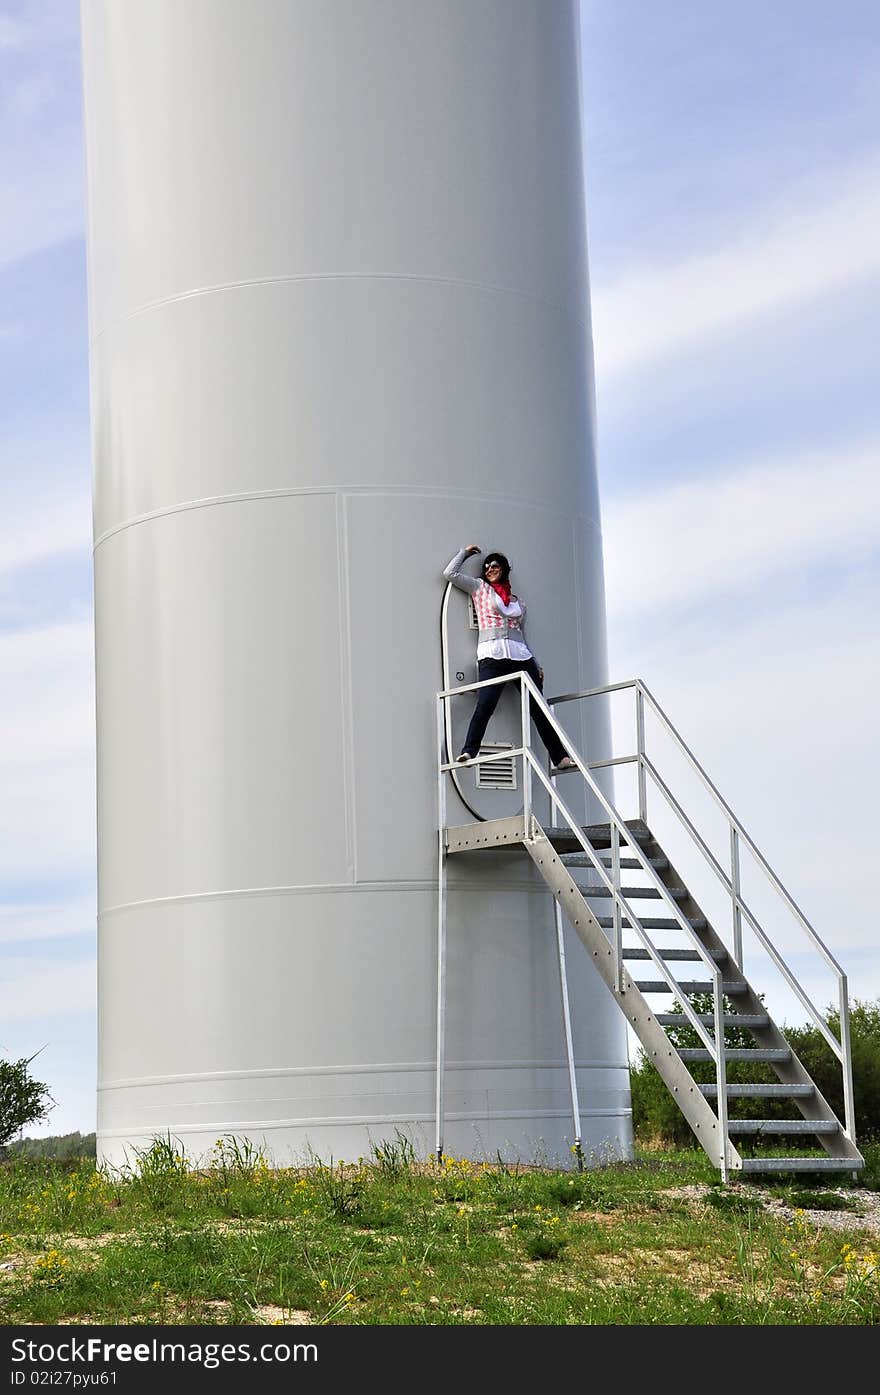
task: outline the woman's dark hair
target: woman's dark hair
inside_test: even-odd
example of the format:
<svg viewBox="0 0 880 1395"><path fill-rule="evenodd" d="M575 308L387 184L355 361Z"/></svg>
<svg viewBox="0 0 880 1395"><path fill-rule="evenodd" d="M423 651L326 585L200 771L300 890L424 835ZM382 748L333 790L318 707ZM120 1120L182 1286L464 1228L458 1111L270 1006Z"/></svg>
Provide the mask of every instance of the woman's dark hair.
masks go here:
<svg viewBox="0 0 880 1395"><path fill-rule="evenodd" d="M500 580L503 584L509 582L510 563L505 555L498 552L489 552L485 558L482 567L482 572L484 576L489 565L493 562L499 563L501 568L501 575Z"/></svg>

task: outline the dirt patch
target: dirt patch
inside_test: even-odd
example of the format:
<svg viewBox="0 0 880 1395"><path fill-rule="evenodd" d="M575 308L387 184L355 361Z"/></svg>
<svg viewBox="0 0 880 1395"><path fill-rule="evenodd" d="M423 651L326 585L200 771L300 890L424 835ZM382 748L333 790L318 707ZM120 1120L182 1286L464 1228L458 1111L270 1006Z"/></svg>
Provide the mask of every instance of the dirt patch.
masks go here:
<svg viewBox="0 0 880 1395"><path fill-rule="evenodd" d="M621 1281L643 1279L651 1275L678 1281L696 1296L704 1298L718 1291L737 1291L741 1286L741 1276L726 1271L712 1262L696 1260L690 1251L671 1249L655 1252L639 1249L628 1253L594 1256L592 1262L600 1271L595 1281L601 1288L610 1288Z"/></svg>
<svg viewBox="0 0 880 1395"><path fill-rule="evenodd" d="M83 1236L61 1233L46 1237L46 1242L67 1248L84 1250L99 1249L115 1241L123 1242L138 1237L142 1232L127 1231L129 1232L106 1232L93 1236Z"/></svg>
<svg viewBox="0 0 880 1395"><path fill-rule="evenodd" d="M310 1312L306 1310L291 1309L269 1304L252 1306L250 1310L255 1322L265 1325L309 1325L312 1321ZM203 1308L217 1314L222 1314L230 1309L230 1304L224 1300L209 1300L203 1304Z"/></svg>

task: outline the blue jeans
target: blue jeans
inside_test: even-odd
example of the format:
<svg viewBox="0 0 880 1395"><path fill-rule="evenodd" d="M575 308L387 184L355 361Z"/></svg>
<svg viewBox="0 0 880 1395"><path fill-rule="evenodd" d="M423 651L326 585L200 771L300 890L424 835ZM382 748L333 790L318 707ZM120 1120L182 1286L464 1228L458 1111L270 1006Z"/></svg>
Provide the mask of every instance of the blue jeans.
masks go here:
<svg viewBox="0 0 880 1395"><path fill-rule="evenodd" d="M496 707L504 688L512 686L519 692L519 685L497 685L478 691L476 706L469 725L462 752L473 758L478 754L489 721ZM478 662L478 681L484 681L516 672L526 671L540 691L542 686L536 661L531 657L528 661L505 659L483 659ZM534 723L554 765L558 763L567 752L545 716L530 699L531 713Z"/></svg>

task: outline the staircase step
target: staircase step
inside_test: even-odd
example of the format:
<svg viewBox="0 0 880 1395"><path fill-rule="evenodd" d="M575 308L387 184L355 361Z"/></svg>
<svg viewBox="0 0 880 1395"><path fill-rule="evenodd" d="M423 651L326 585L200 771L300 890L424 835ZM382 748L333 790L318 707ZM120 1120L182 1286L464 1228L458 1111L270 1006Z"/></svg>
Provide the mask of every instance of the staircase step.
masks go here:
<svg viewBox="0 0 880 1395"><path fill-rule="evenodd" d="M621 887L621 893L624 897L636 899L650 899L657 900L662 899L662 894L659 889L652 887ZM584 886L580 888L585 899L600 898L609 898L613 895L611 889L603 886ZM680 901L686 899L688 894L685 888L668 888L670 897L674 900ZM564 864L566 855L562 854L560 859Z"/></svg>
<svg viewBox="0 0 880 1395"><path fill-rule="evenodd" d="M610 825L606 823L582 827L582 832L594 848L598 850L610 849L611 843ZM640 820L626 821L628 837L641 846L652 843L652 834ZM556 826L545 829L546 833L551 842L561 841L570 842L574 840L574 836L569 826ZM621 842L621 848L626 846Z"/></svg>
<svg viewBox="0 0 880 1395"><path fill-rule="evenodd" d="M791 1051L787 1048L729 1048L724 1052L726 1061L775 1062L789 1061L791 1057ZM677 1048L678 1054L683 1061L698 1062L709 1062L713 1059L707 1048Z"/></svg>
<svg viewBox="0 0 880 1395"><path fill-rule="evenodd" d="M774 1098L809 1097L815 1094L815 1087L811 1084L769 1084L756 1082L751 1084L727 1084L726 1091L728 1098L765 1097ZM703 1084L698 1087L705 1096L717 1098L718 1090L717 1084Z"/></svg>
<svg viewBox="0 0 880 1395"><path fill-rule="evenodd" d="M595 848L611 847L611 826L609 822L596 825L585 826L583 830L587 838ZM641 820L624 820L628 835L641 846L652 841L652 836L649 829Z"/></svg>
<svg viewBox="0 0 880 1395"><path fill-rule="evenodd" d="M588 854L582 851L559 852L559 860L565 866L571 869L595 870L595 864ZM656 887L631 887L622 889L624 895L660 897L661 893ZM634 859L620 859L621 870L642 870L639 863ZM611 895L610 890L602 885L588 888L591 895ZM657 870L668 865L667 859L649 859L650 865ZM678 887L670 890L676 897L684 898L687 894L686 888ZM608 869L612 869L612 860L608 858L599 858L602 865Z"/></svg>
<svg viewBox="0 0 880 1395"><path fill-rule="evenodd" d="M758 1133L763 1134L833 1134L838 1132L840 1127L836 1120L752 1120L728 1119L728 1131L730 1135L736 1134L741 1135Z"/></svg>
<svg viewBox="0 0 880 1395"><path fill-rule="evenodd" d="M813 1157L800 1156L787 1158L779 1157L742 1158L742 1171L750 1173L765 1173L783 1171L822 1172L840 1172L861 1170L864 1166L864 1161L861 1157L847 1158L823 1156Z"/></svg>
<svg viewBox="0 0 880 1395"><path fill-rule="evenodd" d="M641 864L634 858L621 857L619 863L622 870L640 870ZM647 859L651 867L657 870L665 870L670 865L667 857L656 857ZM582 862L575 860L566 865L581 866L592 865L586 854L579 853L565 855L574 859L582 858ZM609 869L614 865L611 857L600 857L601 864Z"/></svg>
<svg viewBox="0 0 880 1395"><path fill-rule="evenodd" d="M702 957L697 949L687 949L671 948L656 948L656 954L662 959L673 961L702 961ZM638 947L624 947L622 953L623 959L640 960L650 960L650 955L646 949ZM707 954L718 962L722 962L728 958L726 950L707 950Z"/></svg>
<svg viewBox="0 0 880 1395"><path fill-rule="evenodd" d="M767 1027L770 1021L768 1014L724 1014L723 1021L725 1026L737 1026L746 1028ZM685 1026L690 1025L690 1020L685 1014L671 1013L661 1013L656 1016L657 1022L665 1026ZM715 1020L713 1013L698 1013L696 1018L705 1025L713 1025Z"/></svg>
<svg viewBox="0 0 880 1395"><path fill-rule="evenodd" d="M648 929L668 929L681 930L681 926L677 919L671 918L639 917L642 927ZM695 930L705 930L708 924L705 918L687 918L690 926ZM597 917L600 926L604 928L613 928L613 917ZM631 923L628 918L624 917L621 923L623 928L632 928Z"/></svg>
<svg viewBox="0 0 880 1395"><path fill-rule="evenodd" d="M679 990L684 994L709 993L714 992L714 985L710 980L700 981L678 981L674 987L664 980L636 981L636 986L642 993L664 993ZM748 985L742 981L728 981L722 980L722 991L728 995L733 995L748 992Z"/></svg>

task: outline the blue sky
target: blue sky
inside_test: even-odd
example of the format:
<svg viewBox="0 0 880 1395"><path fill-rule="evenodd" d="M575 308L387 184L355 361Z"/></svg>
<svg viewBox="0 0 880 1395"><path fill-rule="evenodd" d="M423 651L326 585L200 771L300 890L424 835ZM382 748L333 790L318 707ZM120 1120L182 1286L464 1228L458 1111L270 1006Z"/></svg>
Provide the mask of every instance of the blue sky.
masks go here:
<svg viewBox="0 0 880 1395"><path fill-rule="evenodd" d="M880 996L877 940L858 886L877 864L877 604L880 600L880 407L876 347L880 315L880 14L873 0L801 0L707 6L704 0L583 0L587 190L612 675L644 676L846 970L855 997ZM15 1057L44 1047L38 1065L59 1103L47 1126L51 1132L94 1127L94 775L86 285L77 3L73 0L0 0L0 726L0 1050ZM833 985L792 945L792 963L822 1007Z"/></svg>

